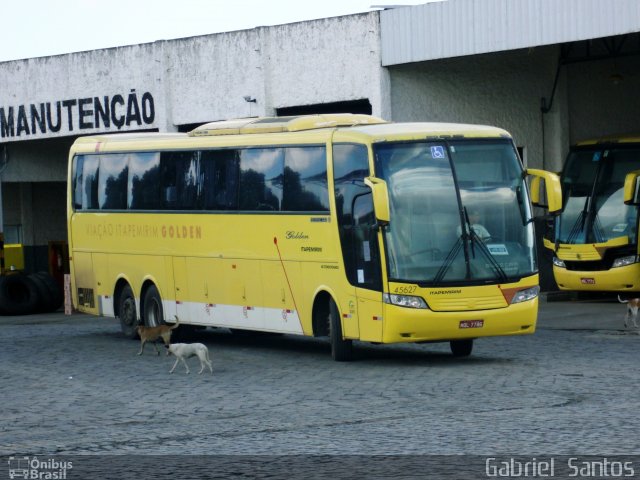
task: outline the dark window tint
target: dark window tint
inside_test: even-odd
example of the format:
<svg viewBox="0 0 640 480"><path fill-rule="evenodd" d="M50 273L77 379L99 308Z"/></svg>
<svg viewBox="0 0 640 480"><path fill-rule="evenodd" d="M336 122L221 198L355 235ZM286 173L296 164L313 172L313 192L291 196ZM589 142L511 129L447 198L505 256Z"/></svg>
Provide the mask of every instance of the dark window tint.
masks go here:
<svg viewBox="0 0 640 480"><path fill-rule="evenodd" d="M129 155L128 197L128 208L132 210L156 210L161 208L160 181L160 157L159 153L151 152L146 153L135 153Z"/></svg>
<svg viewBox="0 0 640 480"><path fill-rule="evenodd" d="M368 154L366 146L360 145L335 145L333 149L334 184L336 199L336 205L338 217L346 224L351 224L352 220L352 204L355 196L369 190L364 183L364 178L369 176Z"/></svg>
<svg viewBox="0 0 640 480"><path fill-rule="evenodd" d="M165 152L161 153L160 165L162 197L161 201L163 208L171 210L192 210L199 209L201 201L202 191L202 182L200 170L200 151L188 151L186 152Z"/></svg>
<svg viewBox="0 0 640 480"><path fill-rule="evenodd" d="M74 157L73 176L73 209L82 209L83 173L84 156L79 155L79 156Z"/></svg>
<svg viewBox="0 0 640 480"><path fill-rule="evenodd" d="M203 151L201 158L201 167L203 182L204 208L207 210L235 210L238 206L239 160L239 155L237 150L215 150L211 151Z"/></svg>
<svg viewBox="0 0 640 480"><path fill-rule="evenodd" d="M287 211L329 211L329 205L327 185L326 151L324 147L316 146L312 147L291 147L285 148L284 173L284 188L282 210Z"/></svg>
<svg viewBox="0 0 640 480"><path fill-rule="evenodd" d="M84 157L82 173L82 209L89 210L96 210L99 208L98 201L98 179L99 157L95 155L88 155Z"/></svg>
<svg viewBox="0 0 640 480"><path fill-rule="evenodd" d="M240 184L239 209L252 211L279 211L281 206L283 190L284 153L282 148L253 148L240 151Z"/></svg>
<svg viewBox="0 0 640 480"><path fill-rule="evenodd" d="M370 190L364 183L364 178L369 175L368 157L367 148L362 145L335 145L333 149L333 163L336 206L341 244L345 268L349 282L354 285L367 284L373 285L374 278L370 275L364 276L363 263L366 256L368 263L373 259L377 260L377 255L373 253L378 246L371 243L376 238L366 235L367 213L366 205L370 205L371 199ZM375 271L370 263L367 268L368 272Z"/></svg>
<svg viewBox="0 0 640 480"><path fill-rule="evenodd" d="M100 155L98 190L98 198L100 209L119 210L127 209L127 187L128 165L128 156L123 154Z"/></svg>

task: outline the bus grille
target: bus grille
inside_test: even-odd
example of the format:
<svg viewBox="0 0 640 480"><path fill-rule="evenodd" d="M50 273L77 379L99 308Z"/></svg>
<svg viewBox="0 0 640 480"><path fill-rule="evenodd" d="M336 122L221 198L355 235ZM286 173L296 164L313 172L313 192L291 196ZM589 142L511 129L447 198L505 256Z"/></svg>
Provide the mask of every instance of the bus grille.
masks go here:
<svg viewBox="0 0 640 480"><path fill-rule="evenodd" d="M93 289L85 288L78 288L78 301L80 305L91 308L95 308L94 292Z"/></svg>
<svg viewBox="0 0 640 480"><path fill-rule="evenodd" d="M489 297L468 297L452 299L429 299L428 303L430 308L435 311L456 311L483 310L505 308L507 304L504 296L500 294Z"/></svg>

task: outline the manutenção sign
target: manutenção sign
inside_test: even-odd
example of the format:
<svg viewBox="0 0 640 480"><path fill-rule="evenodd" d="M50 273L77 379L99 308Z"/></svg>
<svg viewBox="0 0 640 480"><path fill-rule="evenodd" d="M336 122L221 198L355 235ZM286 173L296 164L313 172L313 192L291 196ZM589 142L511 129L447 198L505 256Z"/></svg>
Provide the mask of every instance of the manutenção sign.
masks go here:
<svg viewBox="0 0 640 480"><path fill-rule="evenodd" d="M156 114L154 98L150 92L144 92L140 95L133 89L126 95L119 94L61 100L12 106L0 106L0 139L24 139L35 136L65 135L98 129L104 131L127 129L148 128L154 124Z"/></svg>

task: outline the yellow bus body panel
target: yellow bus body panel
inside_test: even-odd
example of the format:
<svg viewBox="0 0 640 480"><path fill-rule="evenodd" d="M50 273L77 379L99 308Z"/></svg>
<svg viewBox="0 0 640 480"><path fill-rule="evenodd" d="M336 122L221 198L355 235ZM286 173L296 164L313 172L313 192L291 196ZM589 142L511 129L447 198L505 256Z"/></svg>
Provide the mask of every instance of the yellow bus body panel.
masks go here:
<svg viewBox="0 0 640 480"><path fill-rule="evenodd" d="M344 338L383 343L437 341L488 336L529 334L535 331L538 299L511 305L505 298L519 290L539 285L536 274L511 284L437 289L417 287L416 295L422 295L431 309L409 309L383 303L383 293L355 287L347 281L340 243L333 190L332 141L364 144L371 154L373 143L383 140L423 140L428 135L455 135L472 138L509 138L507 131L491 127L438 124L385 124L338 129L330 128L294 132L215 135L157 134L121 134L79 138L70 151L68 193L71 199L73 156L80 154L261 146L322 145L327 147L327 168L330 211L322 214L244 214L217 212L180 213L146 212L75 212L70 201L67 205L73 304L80 311L98 315L114 316L118 282L126 282L133 290L139 315L146 287L155 284L161 296L165 318L171 322L175 317L188 324L314 335L313 308L317 299L329 296L338 304ZM482 320L482 327L462 328L460 322ZM385 252L381 249L382 279L387 278ZM385 291L394 285L383 281Z"/></svg>

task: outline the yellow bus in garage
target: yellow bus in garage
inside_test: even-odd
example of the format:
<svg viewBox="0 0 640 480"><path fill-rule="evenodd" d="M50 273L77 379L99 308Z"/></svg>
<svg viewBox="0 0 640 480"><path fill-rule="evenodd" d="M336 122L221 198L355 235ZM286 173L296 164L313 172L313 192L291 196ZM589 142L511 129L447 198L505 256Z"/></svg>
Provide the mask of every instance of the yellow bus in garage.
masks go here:
<svg viewBox="0 0 640 480"><path fill-rule="evenodd" d="M523 169L510 135L502 129L484 126L426 123L390 123L368 115L337 114L233 120L209 123L186 134L119 134L78 138L69 156L68 229L74 307L85 313L118 317L125 335L134 337L137 324L155 325L178 318L181 324L329 337L334 360L350 360L353 340L388 344L403 342L449 342L454 355L468 356L477 337L530 334L535 332L539 291L531 204L525 178L528 173L545 179L551 211L560 209L559 179L554 173Z"/></svg>
<svg viewBox="0 0 640 480"><path fill-rule="evenodd" d="M584 291L640 292L640 266L638 254L638 198L637 179L640 172L640 135L603 138L579 143L571 148L561 175L561 184L564 208L560 215L556 216L553 227L544 242L545 246L554 251L553 270L556 282L561 290Z"/></svg>

